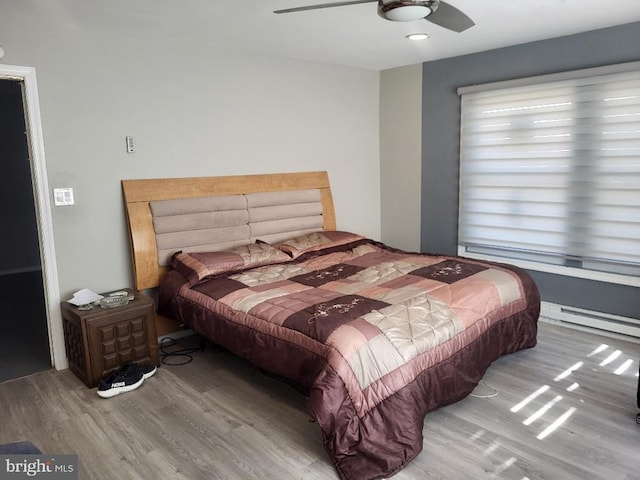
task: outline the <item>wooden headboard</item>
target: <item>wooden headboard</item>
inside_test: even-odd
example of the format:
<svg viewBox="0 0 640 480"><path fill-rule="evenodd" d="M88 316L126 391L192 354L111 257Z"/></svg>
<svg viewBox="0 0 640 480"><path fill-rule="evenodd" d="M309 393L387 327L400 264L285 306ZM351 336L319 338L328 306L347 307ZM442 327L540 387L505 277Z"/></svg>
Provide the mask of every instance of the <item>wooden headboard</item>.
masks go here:
<svg viewBox="0 0 640 480"><path fill-rule="evenodd" d="M318 189L320 193L324 226L324 230L336 230L335 213L327 171L311 172L253 175L156 179L122 180L122 185L128 222L135 283L135 289L139 291L158 287L167 268L159 265L156 237L150 203L155 201L265 192L275 192L310 189Z"/></svg>

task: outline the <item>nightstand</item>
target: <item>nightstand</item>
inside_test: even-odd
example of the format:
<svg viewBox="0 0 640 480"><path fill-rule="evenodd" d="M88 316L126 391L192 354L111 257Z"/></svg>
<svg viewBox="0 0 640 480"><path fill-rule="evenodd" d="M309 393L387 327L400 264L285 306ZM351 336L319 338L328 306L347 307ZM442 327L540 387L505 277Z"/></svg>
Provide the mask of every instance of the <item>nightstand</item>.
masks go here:
<svg viewBox="0 0 640 480"><path fill-rule="evenodd" d="M66 349L70 369L90 388L96 387L100 379L110 372L128 363L151 364L159 365L159 350L155 324L154 305L151 298L130 289L123 289L135 295L135 299L124 306L108 309L98 306L91 310L83 311L68 302L62 302L61 306Z"/></svg>

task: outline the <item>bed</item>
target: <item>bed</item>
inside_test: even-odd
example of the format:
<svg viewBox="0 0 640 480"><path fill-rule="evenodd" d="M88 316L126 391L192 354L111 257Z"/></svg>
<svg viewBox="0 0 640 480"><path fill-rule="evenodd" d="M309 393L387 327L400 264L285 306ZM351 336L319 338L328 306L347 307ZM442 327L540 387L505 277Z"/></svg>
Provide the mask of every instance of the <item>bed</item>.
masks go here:
<svg viewBox="0 0 640 480"><path fill-rule="evenodd" d="M288 174L170 179L126 180L122 182L129 225L136 290L159 288L159 312L267 371L300 385L308 394L307 409L319 427L328 456L343 480L370 480L388 477L398 472L422 451L424 417L428 412L468 396L495 358L535 345L540 302L536 286L526 272L509 265L481 262L458 257L404 252L352 232L338 231L327 172L307 172Z"/></svg>

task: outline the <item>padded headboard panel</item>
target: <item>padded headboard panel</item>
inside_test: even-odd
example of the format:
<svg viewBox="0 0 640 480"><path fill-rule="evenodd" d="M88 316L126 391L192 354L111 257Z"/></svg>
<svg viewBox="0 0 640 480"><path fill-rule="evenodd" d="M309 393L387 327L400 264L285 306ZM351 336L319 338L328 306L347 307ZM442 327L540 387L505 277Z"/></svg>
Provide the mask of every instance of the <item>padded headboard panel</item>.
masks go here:
<svg viewBox="0 0 640 480"><path fill-rule="evenodd" d="M320 189L306 189L280 192L270 192L154 201L150 202L158 254L158 265L163 266L168 265L173 254L178 251L217 251L254 242L258 239L270 243L280 241L302 234L323 229L322 207Z"/></svg>
<svg viewBox="0 0 640 480"><path fill-rule="evenodd" d="M262 240L269 243L273 243L305 233L324 229L323 208L321 200L321 194L319 189L307 189L284 192L267 192L246 194L248 212L249 210L250 241Z"/></svg>
<svg viewBox="0 0 640 480"><path fill-rule="evenodd" d="M150 289L158 286L167 269L164 265L174 251L223 249L232 246L254 242L257 238L271 243L309 231L336 230L335 212L327 172L316 172L210 177L121 180L129 228L135 285L136 290Z"/></svg>

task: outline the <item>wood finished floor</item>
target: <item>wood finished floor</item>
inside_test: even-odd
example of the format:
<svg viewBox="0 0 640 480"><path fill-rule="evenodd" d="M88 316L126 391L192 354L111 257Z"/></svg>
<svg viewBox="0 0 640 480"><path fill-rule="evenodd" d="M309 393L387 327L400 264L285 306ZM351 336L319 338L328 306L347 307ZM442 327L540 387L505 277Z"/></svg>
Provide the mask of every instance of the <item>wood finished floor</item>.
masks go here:
<svg viewBox="0 0 640 480"><path fill-rule="evenodd" d="M80 479L226 479L281 479L329 480L338 478L324 450L318 427L307 418L304 398L287 385L263 375L239 359L209 350L195 354L193 362L180 367L163 367L137 390L108 399L97 398L95 389L89 390L69 371L49 371L0 384L0 443L29 439L46 452L79 454ZM637 376L640 345L541 323L538 347L499 358L486 373L483 381L500 392L493 398L468 398L428 414L424 424L424 449L417 459L393 478L399 480L449 480L472 479L535 480L628 480L640 478L640 425L635 424ZM543 439L536 438L565 412L574 412L560 427ZM511 409L542 387L546 389L517 412ZM627 359L634 361L624 373L614 373ZM580 366L563 379L558 377L574 365ZM484 394L490 391L481 384L475 393ZM618 349L621 353L607 364L606 360ZM601 344L608 347L594 354ZM542 412L538 419L531 419L536 412Z"/></svg>

